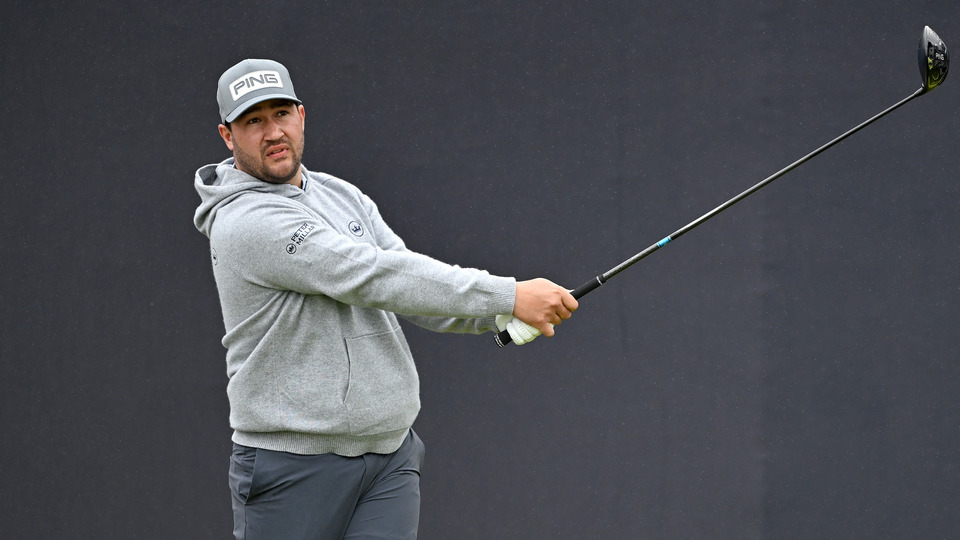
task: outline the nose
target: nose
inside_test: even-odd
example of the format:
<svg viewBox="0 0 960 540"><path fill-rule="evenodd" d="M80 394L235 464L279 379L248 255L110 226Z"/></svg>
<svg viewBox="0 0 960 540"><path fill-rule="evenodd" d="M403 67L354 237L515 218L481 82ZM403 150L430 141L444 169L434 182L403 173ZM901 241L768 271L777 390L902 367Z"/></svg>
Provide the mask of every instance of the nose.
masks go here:
<svg viewBox="0 0 960 540"><path fill-rule="evenodd" d="M274 140L278 139L283 138L284 134L283 130L278 122L271 118L267 120L267 124L264 130L264 137L269 140Z"/></svg>

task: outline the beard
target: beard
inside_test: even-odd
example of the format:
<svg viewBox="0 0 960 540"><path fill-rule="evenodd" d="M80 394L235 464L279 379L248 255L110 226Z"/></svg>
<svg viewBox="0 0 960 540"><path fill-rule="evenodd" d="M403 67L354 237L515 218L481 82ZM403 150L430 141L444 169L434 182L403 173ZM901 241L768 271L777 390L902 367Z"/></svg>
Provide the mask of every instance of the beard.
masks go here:
<svg viewBox="0 0 960 540"><path fill-rule="evenodd" d="M304 143L302 139L296 147L287 141L280 141L288 145L291 153L291 159L271 167L267 163L265 155L257 156L246 153L235 145L234 152L235 163L238 169L268 183L277 184L288 183L300 173Z"/></svg>

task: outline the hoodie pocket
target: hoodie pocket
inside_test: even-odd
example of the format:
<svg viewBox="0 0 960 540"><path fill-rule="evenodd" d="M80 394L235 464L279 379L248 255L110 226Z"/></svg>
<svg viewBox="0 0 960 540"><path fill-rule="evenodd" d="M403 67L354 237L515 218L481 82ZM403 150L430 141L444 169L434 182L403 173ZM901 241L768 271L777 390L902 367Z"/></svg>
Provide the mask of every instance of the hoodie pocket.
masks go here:
<svg viewBox="0 0 960 540"><path fill-rule="evenodd" d="M420 407L418 377L411 353L401 330L399 326L388 332L345 339L349 363L349 381L344 403L347 412L351 433L355 435L369 435L395 431L409 427L415 419Z"/></svg>

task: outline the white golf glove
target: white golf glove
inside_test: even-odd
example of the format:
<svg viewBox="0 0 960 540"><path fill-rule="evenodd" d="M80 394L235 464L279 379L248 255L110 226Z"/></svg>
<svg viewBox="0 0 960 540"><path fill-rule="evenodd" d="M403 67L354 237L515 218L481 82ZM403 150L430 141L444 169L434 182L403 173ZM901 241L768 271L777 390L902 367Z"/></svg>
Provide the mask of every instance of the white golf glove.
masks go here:
<svg viewBox="0 0 960 540"><path fill-rule="evenodd" d="M499 331L507 330L514 344L521 345L531 342L537 337L541 335L540 330L527 324L511 315L497 315L495 321Z"/></svg>

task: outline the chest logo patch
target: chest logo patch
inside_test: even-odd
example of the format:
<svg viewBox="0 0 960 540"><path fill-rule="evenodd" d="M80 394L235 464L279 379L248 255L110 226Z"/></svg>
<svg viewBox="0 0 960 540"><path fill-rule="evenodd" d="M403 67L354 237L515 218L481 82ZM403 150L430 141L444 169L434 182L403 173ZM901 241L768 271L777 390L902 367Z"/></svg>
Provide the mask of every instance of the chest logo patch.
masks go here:
<svg viewBox="0 0 960 540"><path fill-rule="evenodd" d="M356 236L359 237L363 236L364 230L362 226L358 221L352 221L348 224L348 228L351 233Z"/></svg>

